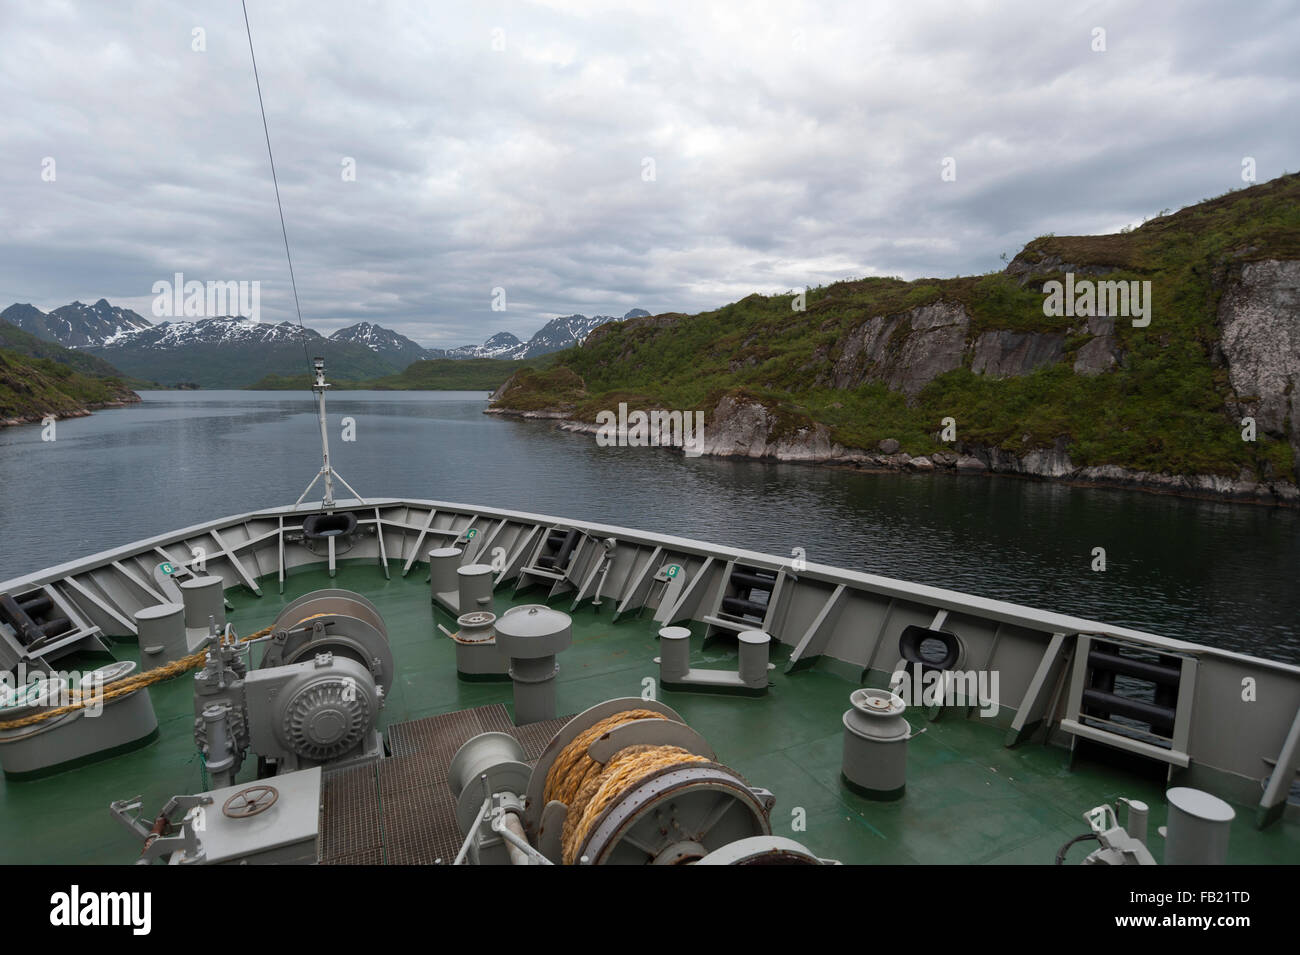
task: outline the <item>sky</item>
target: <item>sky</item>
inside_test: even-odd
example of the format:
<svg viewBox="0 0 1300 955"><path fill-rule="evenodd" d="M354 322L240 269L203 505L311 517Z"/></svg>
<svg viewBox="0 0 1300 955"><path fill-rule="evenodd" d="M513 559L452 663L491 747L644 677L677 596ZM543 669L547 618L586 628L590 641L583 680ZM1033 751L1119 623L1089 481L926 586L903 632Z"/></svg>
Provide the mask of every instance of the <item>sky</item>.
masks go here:
<svg viewBox="0 0 1300 955"><path fill-rule="evenodd" d="M526 338L555 315L709 310L756 292L773 293L871 275L942 277L993 271L1036 235L1105 233L1243 186L1243 163L1250 159L1259 183L1300 167L1300 4L1181 3L673 2L412 3L247 1L304 324L324 332L371 320L434 348L478 342L501 330ZM5 1L0 19L0 306L28 301L44 309L103 298L152 318L157 281L260 282L261 321L297 321L240 2Z"/></svg>

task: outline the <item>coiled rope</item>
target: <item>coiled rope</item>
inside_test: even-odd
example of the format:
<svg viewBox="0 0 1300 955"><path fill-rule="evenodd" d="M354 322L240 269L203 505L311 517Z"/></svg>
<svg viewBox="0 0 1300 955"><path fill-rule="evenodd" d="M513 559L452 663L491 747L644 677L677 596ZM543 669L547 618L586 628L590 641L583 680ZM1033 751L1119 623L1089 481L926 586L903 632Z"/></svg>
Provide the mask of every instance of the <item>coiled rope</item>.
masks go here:
<svg viewBox="0 0 1300 955"><path fill-rule="evenodd" d="M75 712L95 703L106 703L146 687L172 678L203 665L209 652L206 648L166 664L116 682L96 693L84 694L74 688L69 691L74 701L63 706L37 712L17 719L0 722L0 731L18 729L60 716ZM269 635L274 628L267 627L246 637L238 638L237 643L245 643Z"/></svg>
<svg viewBox="0 0 1300 955"><path fill-rule="evenodd" d="M662 713L645 709L633 709L620 712L598 722L580 734L562 750L548 771L544 792L544 801L557 800L564 803L568 809L562 833L562 862L567 865L574 864L591 828L604 810L648 776L670 766L709 761L678 746L632 745L619 751L603 766L591 758L586 751L592 742L615 727L640 719L667 719Z"/></svg>
<svg viewBox="0 0 1300 955"><path fill-rule="evenodd" d="M570 807L570 814L566 817L563 841L563 862L567 865L574 864L591 828L604 810L649 776L665 768L691 763L710 762L707 758L697 755L677 746L633 745L619 751L595 778L590 779L579 794L577 806Z"/></svg>

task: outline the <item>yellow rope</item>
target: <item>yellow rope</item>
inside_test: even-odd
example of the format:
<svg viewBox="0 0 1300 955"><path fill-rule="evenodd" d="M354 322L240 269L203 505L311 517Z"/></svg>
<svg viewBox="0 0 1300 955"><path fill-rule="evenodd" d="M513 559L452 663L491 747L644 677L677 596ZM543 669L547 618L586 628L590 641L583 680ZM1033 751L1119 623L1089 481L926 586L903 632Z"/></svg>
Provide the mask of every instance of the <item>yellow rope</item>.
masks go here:
<svg viewBox="0 0 1300 955"><path fill-rule="evenodd" d="M633 745L622 749L608 762L597 776L588 780L566 817L562 842L563 848L562 861L567 865L574 865L591 828L604 810L647 777L664 768L690 763L709 762L706 758L676 746Z"/></svg>
<svg viewBox="0 0 1300 955"><path fill-rule="evenodd" d="M567 812L561 836L563 864L573 864L592 827L603 811L649 775L668 766L708 760L675 746L633 745L619 751L603 766L588 755L588 748L595 740L616 727L635 720L668 718L661 713L647 709L628 709L603 719L581 733L561 751L549 769L544 789L544 802L558 800L566 805Z"/></svg>
<svg viewBox="0 0 1300 955"><path fill-rule="evenodd" d="M0 722L0 731L21 728L82 709L96 702L105 703L153 684L167 680L203 665L209 650L204 649L153 669L113 683L98 695L90 694L83 698L79 691L71 691L78 698L70 704L47 710L43 710L18 719ZM243 643L264 637L272 632L273 627L268 627L251 635L238 639L237 643Z"/></svg>
<svg viewBox="0 0 1300 955"><path fill-rule="evenodd" d="M574 800L586 779L600 771L601 765L590 758L587 754L588 747L599 737L615 727L634 720L647 719L665 719L664 714L648 709L632 709L619 712L598 722L580 734L562 750L548 771L544 792L544 803L557 800L572 808Z"/></svg>

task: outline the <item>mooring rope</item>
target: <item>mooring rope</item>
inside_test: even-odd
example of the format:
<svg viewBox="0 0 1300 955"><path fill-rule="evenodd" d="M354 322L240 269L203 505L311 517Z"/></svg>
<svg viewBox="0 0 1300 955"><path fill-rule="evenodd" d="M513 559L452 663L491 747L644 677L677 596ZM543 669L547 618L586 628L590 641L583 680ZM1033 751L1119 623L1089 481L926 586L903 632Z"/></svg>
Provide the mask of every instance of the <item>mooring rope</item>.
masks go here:
<svg viewBox="0 0 1300 955"><path fill-rule="evenodd" d="M592 742L608 731L627 722L643 719L665 719L664 714L648 709L633 709L619 712L598 722L580 734L562 750L548 771L544 792L544 802L559 800L572 808L575 797L588 777L599 772L602 766L588 756L587 751Z"/></svg>
<svg viewBox="0 0 1300 955"><path fill-rule="evenodd" d="M629 746L618 751L605 765L593 760L586 752L592 743L610 730L629 722L645 719L667 719L663 714L649 709L629 709L605 718L581 733L561 751L549 769L544 789L544 802L558 800L566 805L567 813L561 837L563 864L574 864L591 828L604 810L646 777L669 766L709 761L680 747L643 744Z"/></svg>
<svg viewBox="0 0 1300 955"><path fill-rule="evenodd" d="M69 690L75 701L66 705L37 712L21 718L0 722L0 731L17 729L80 710L95 703L105 703L157 683L170 679L204 664L209 651L205 648L169 663L113 683L98 694L84 694L74 689ZM269 635L274 628L267 627L255 633L236 640L242 644Z"/></svg>
<svg viewBox="0 0 1300 955"><path fill-rule="evenodd" d="M586 840L590 830L605 809L615 803L647 777L666 768L691 763L708 762L708 758L691 753L679 746L642 744L627 747L616 753L597 775L587 780L566 817L562 840L564 864L571 865L578 861L580 849Z"/></svg>

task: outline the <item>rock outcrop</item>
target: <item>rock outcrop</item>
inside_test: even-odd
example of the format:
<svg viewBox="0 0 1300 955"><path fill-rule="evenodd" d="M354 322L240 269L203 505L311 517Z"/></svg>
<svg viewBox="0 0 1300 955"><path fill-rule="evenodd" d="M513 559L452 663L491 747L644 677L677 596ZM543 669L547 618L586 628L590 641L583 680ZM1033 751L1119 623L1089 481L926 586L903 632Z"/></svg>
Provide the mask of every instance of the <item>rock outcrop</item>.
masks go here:
<svg viewBox="0 0 1300 955"><path fill-rule="evenodd" d="M895 315L871 317L849 333L844 339L839 357L834 364L831 377L835 388L851 389L869 381L877 381L912 398L933 379L962 365L970 319L963 305L938 302Z"/></svg>
<svg viewBox="0 0 1300 955"><path fill-rule="evenodd" d="M1300 261L1271 261L1251 262L1242 267L1239 280L1230 284L1220 300L1218 315L1221 332L1220 345L1241 415L1255 417L1258 430L1290 441L1297 468L1300 472Z"/></svg>
<svg viewBox="0 0 1300 955"><path fill-rule="evenodd" d="M792 426L783 422L760 402L732 396L724 396L711 413L706 413L702 449L705 454L722 456L767 457L782 460L816 461L834 456L835 446L825 425L811 423Z"/></svg>
<svg viewBox="0 0 1300 955"><path fill-rule="evenodd" d="M1118 350L1114 332L1114 318L1102 316L1088 318L1085 327L1088 334L1094 336L1078 350L1073 367L1074 373L1092 377L1113 369L1118 362Z"/></svg>
<svg viewBox="0 0 1300 955"><path fill-rule="evenodd" d="M839 355L823 382L838 389L853 389L867 382L880 382L912 399L934 378L963 366L969 353L969 365L973 373L999 378L1021 376L1064 359L1066 332L1026 332L1003 330L985 332L969 342L970 316L962 305L939 302L889 316L877 316L864 321L843 338ZM1114 340L1101 326L1095 333L1099 341L1084 358L1084 364L1104 369L1113 365Z"/></svg>
<svg viewBox="0 0 1300 955"><path fill-rule="evenodd" d="M1065 333L1038 333L1001 330L987 332L979 336L974 343L971 367L972 372L998 378L1026 375L1040 367L1056 363L1064 357Z"/></svg>
<svg viewBox="0 0 1300 955"><path fill-rule="evenodd" d="M793 423L752 398L725 395L706 416L702 443L691 451L716 456L841 465L863 469L976 475L1001 474L1062 480L1080 484L1113 486L1184 495L1225 498L1269 504L1300 505L1300 490L1288 482L1261 480L1245 469L1236 478L1219 475L1174 475L1139 471L1111 465L1079 467L1070 460L1066 439L1058 439L1052 447L1036 449L1020 454L1005 449L957 442L952 449L915 456L901 450L897 439L882 439L874 452L843 446L833 440L827 427L814 422ZM564 420L557 427L577 433L595 434L600 430L595 423ZM554 417L556 412L498 412L528 418Z"/></svg>

